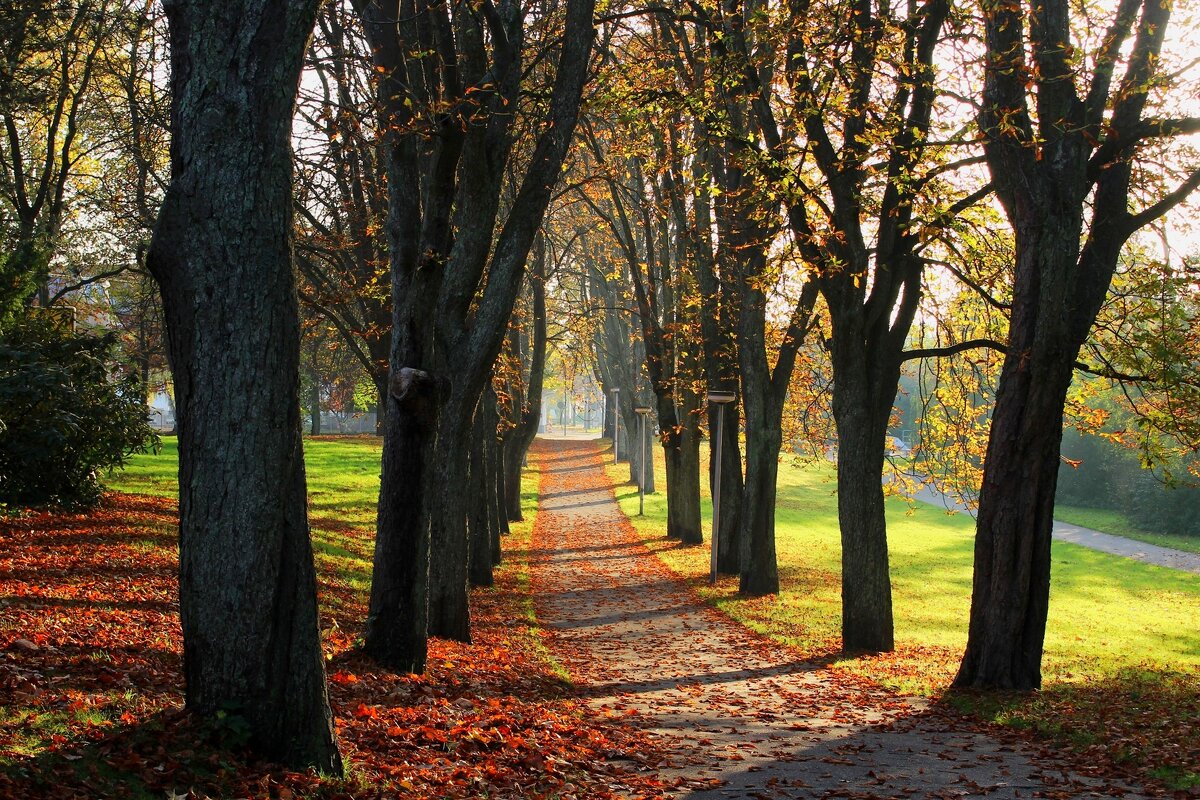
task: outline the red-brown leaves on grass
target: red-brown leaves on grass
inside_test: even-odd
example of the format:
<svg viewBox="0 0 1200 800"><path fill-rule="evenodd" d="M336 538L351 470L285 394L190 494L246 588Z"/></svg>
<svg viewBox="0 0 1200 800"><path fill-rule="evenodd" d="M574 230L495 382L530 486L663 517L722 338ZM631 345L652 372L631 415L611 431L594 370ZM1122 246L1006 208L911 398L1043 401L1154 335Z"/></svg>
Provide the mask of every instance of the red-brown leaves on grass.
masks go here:
<svg viewBox="0 0 1200 800"><path fill-rule="evenodd" d="M659 794L657 781L628 771L647 748L641 736L616 725L590 720L540 654L537 631L522 621L517 557L499 571L497 588L473 594L474 645L432 641L429 669L425 676L397 676L382 671L353 649L366 610L362 599L326 564L319 566L330 696L341 745L353 772L346 781L287 771L246 757L243 731L235 716L200 723L184 711L177 599L176 507L172 500L112 494L103 507L87 515L35 514L0 519L0 797L120 797L145 793L156 796L317 797L600 797ZM357 535L369 551L370 532L341 529L339 535Z"/></svg>

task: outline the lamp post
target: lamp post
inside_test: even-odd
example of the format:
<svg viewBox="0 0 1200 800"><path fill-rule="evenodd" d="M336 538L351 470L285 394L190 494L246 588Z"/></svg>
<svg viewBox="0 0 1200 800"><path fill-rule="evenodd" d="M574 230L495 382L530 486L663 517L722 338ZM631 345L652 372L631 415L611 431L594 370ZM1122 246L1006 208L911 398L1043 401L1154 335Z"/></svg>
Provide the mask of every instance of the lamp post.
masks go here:
<svg viewBox="0 0 1200 800"><path fill-rule="evenodd" d="M713 492L713 518L711 535L710 558L710 585L715 585L717 580L720 519L720 503L723 433L723 419L725 406L734 401L736 395L732 392L710 390L707 396L708 402L717 406L717 417L715 449L715 468Z"/></svg>
<svg viewBox="0 0 1200 800"><path fill-rule="evenodd" d="M619 401L619 387L612 390L613 396L613 413L614 417L613 438L614 464L619 463L619 432L620 424Z"/></svg>
<svg viewBox="0 0 1200 800"><path fill-rule="evenodd" d="M640 450L639 479L639 516L644 515L645 476L646 462L646 423L647 417L651 410L649 406L638 406L633 409L639 415L639 424L640 430L639 434Z"/></svg>
<svg viewBox="0 0 1200 800"><path fill-rule="evenodd" d="M590 378L585 377L583 382L584 400L584 429L585 433L590 431L591 406L592 396L592 386Z"/></svg>

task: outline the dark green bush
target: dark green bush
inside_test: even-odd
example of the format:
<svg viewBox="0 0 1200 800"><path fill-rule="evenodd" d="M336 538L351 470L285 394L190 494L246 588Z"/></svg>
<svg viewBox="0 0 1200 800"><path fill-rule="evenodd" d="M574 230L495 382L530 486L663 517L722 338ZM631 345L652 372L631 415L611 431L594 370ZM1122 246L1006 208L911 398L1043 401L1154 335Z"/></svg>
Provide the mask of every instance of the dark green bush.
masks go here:
<svg viewBox="0 0 1200 800"><path fill-rule="evenodd" d="M0 508L59 506L73 508L93 506L103 493L102 474L157 440L150 426L143 391L135 370L123 376L118 373L115 338L77 334L50 319L33 317L9 323L0 334Z"/></svg>

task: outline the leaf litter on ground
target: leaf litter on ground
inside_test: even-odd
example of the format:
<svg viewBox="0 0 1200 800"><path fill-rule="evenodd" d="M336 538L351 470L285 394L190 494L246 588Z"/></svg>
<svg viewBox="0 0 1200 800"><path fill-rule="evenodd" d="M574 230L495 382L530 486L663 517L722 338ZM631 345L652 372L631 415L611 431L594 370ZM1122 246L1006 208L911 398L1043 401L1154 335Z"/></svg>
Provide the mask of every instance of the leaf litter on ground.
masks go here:
<svg viewBox="0 0 1200 800"><path fill-rule="evenodd" d="M525 570L529 531L506 538L506 564L497 571L497 586L472 592L473 644L432 641L425 675L394 675L376 666L355 648L366 612L365 598L340 577L335 559L317 558L331 706L348 772L342 780L286 769L251 758L244 749L245 733L236 717L200 722L184 710L177 586L177 506L172 499L110 493L102 507L88 514L25 513L0 519L0 798L170 797L375 798L398 797L594 798L662 796L667 787L654 774L655 745L648 735L621 720L591 716L548 657L537 625L528 621ZM341 528L338 532L356 556L369 560L372 531Z"/></svg>

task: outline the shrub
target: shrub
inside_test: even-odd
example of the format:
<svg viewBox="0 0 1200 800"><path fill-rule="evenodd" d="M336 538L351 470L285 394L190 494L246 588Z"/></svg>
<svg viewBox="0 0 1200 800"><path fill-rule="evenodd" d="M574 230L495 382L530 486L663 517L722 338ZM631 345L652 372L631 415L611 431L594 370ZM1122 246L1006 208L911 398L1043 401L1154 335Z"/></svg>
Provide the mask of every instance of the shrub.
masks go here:
<svg viewBox="0 0 1200 800"><path fill-rule="evenodd" d="M101 477L105 471L123 464L127 456L157 441L150 424L143 391L135 370L121 377L117 369L115 337L76 334L51 319L32 317L9 323L0 334L0 507L55 506L77 508L96 505L103 491Z"/></svg>

